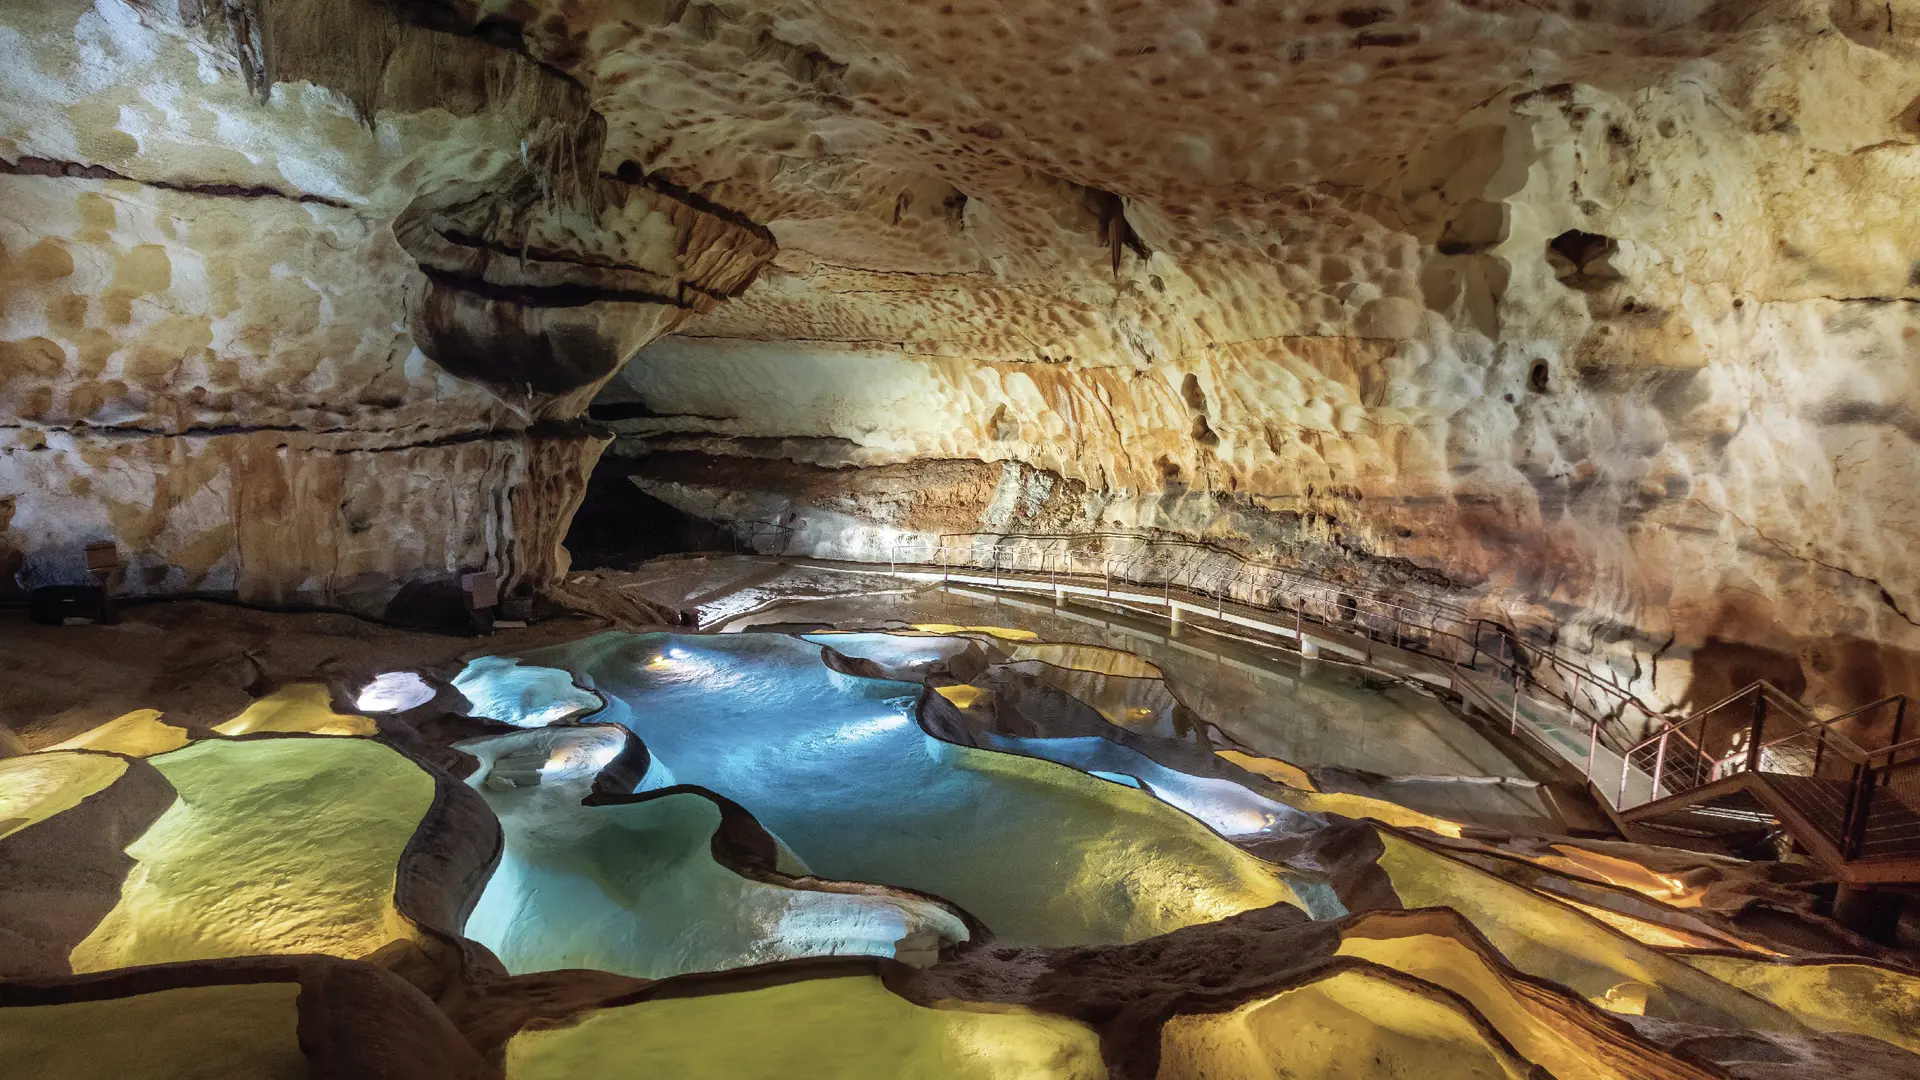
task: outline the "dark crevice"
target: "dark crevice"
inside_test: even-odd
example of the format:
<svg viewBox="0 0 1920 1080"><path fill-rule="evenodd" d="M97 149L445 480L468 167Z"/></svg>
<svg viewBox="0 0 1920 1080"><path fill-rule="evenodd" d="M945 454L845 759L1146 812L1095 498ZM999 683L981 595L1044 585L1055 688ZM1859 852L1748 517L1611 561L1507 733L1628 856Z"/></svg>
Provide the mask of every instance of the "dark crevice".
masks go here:
<svg viewBox="0 0 1920 1080"><path fill-rule="evenodd" d="M519 55L584 92L586 85L563 65L576 57L557 57L546 59L535 56L526 44L524 23L503 15L490 14L473 21L465 6L452 0L392 0L394 7L410 22L423 28L453 35L473 38L500 49Z"/></svg>
<svg viewBox="0 0 1920 1080"><path fill-rule="evenodd" d="M1125 215L1124 200L1118 194L1095 188L1086 188L1086 204L1098 215L1100 232L1110 252L1112 273L1118 278L1123 249L1130 250L1142 261L1151 256L1151 250L1134 230Z"/></svg>
<svg viewBox="0 0 1920 1080"><path fill-rule="evenodd" d="M740 416L680 412L658 413L641 402L607 402L590 405L587 414L591 420L602 423L610 423L622 420L643 419L656 419L670 421L696 421L706 423L722 423L740 420Z"/></svg>
<svg viewBox="0 0 1920 1080"><path fill-rule="evenodd" d="M1586 292L1594 292L1625 280L1624 276L1611 262L1619 253L1619 243L1613 238L1580 230L1569 230L1552 238L1547 244L1546 257L1557 278L1567 287Z"/></svg>
<svg viewBox="0 0 1920 1080"><path fill-rule="evenodd" d="M643 402L602 402L596 401L588 406L587 414L591 420L603 423L640 419L656 419L662 417Z"/></svg>
<svg viewBox="0 0 1920 1080"><path fill-rule="evenodd" d="M640 473L645 459L603 457L588 477L585 493L564 541L575 569L629 569L660 555L731 548L731 533L721 527L690 515L645 492L629 478Z"/></svg>
<svg viewBox="0 0 1920 1080"><path fill-rule="evenodd" d="M757 237L771 244L778 244L772 233L765 225L754 221L739 211L722 205L685 187L674 183L656 174L647 173L637 162L629 160L621 163L611 176L624 183L646 188L695 210L713 216L750 232Z"/></svg>
<svg viewBox="0 0 1920 1080"><path fill-rule="evenodd" d="M572 283L555 285L503 285L442 270L422 263L420 270L436 285L492 300L533 308L575 308L597 303L646 303L691 310L696 306L683 299L643 290L613 289Z"/></svg>
<svg viewBox="0 0 1920 1080"><path fill-rule="evenodd" d="M1902 608L1884 585L1879 585L1879 596L1883 603L1897 615L1911 625L1920 626L1920 622ZM1878 585L1877 581L1872 584Z"/></svg>
<svg viewBox="0 0 1920 1080"><path fill-rule="evenodd" d="M512 258L523 263L529 261L580 267L589 270L640 274L658 278L666 276L647 268L560 250L527 246L519 247L500 241L456 230L437 230L442 239L457 247L486 251ZM713 289L695 283L683 281L676 283L683 298L690 292L717 302L726 300L744 290L744 284L731 292ZM534 288L556 288L562 286L527 286ZM675 306L696 307L690 303L680 303ZM567 306L547 304L541 306Z"/></svg>
<svg viewBox="0 0 1920 1080"><path fill-rule="evenodd" d="M457 247L482 250L511 257L517 260L564 264L588 269L645 274L656 277L661 275L645 268L609 260L597 259L584 254L530 246L518 247L499 241L456 230L439 230L439 236Z"/></svg>
<svg viewBox="0 0 1920 1080"><path fill-rule="evenodd" d="M131 177L106 167L23 155L16 163L0 159L0 175L19 175L126 181L149 187L211 197L248 199L269 198L324 205L351 211L352 205L341 200L305 193L291 193L267 186L249 186L226 183L205 183L156 180Z"/></svg>
<svg viewBox="0 0 1920 1080"><path fill-rule="evenodd" d="M302 448L312 452L337 454L380 453L437 448L475 442L521 439L609 438L609 433L583 423L567 424L536 424L527 428L488 428L454 432L422 440L373 446L333 447L315 446ZM211 438L241 436L253 434L303 434L316 437L341 436L377 437L384 433L342 428L310 429L294 425L230 425L193 427L173 430L118 426L82 425L38 427L32 429L109 438ZM17 446L0 449L0 453L44 451L51 448ZM0 430L27 430L26 425L0 425Z"/></svg>
<svg viewBox="0 0 1920 1080"><path fill-rule="evenodd" d="M97 425L81 423L68 425L31 425L32 430L98 435L112 437L211 437L269 432L306 432L317 435L346 434L368 434L358 429L310 429L294 424L270 425L204 425L175 429L153 428L130 425ZM0 430L28 430L30 425L20 424L0 424Z"/></svg>

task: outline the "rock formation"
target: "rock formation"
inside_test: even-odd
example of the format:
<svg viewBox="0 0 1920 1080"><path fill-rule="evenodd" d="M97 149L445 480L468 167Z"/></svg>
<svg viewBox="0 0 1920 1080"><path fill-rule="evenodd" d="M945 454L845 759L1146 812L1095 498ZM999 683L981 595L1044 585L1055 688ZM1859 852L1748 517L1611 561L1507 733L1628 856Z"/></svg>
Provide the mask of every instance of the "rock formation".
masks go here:
<svg viewBox="0 0 1920 1080"><path fill-rule="evenodd" d="M1920 5L1908 0L1207 0L1163 4L882 0L101 0L19 0L4 15L0 360L0 589L75 578L84 541L118 540L134 592L204 591L379 610L402 584L492 568L511 592L547 585L566 569L560 540L606 437L577 421L591 400L646 490L701 518L777 525L749 537L799 554L882 559L882 540L953 533L1152 532L1197 537L1334 575L1438 593L1593 654L1656 705L1704 701L1760 675L1834 709L1920 685L1920 436L1916 244L1905 199L1920 166Z"/></svg>
<svg viewBox="0 0 1920 1080"><path fill-rule="evenodd" d="M128 558L129 592L220 592L263 603L320 603L378 612L401 584L493 569L509 590L541 586L566 566L558 541L605 439L573 422L600 383L640 346L745 286L774 249L764 230L670 186L600 175L602 123L579 85L507 48L411 24L376 4L83 4L55 1L10 7L6 130L0 135L6 280L0 480L2 590L73 579L85 541L114 539Z"/></svg>
<svg viewBox="0 0 1920 1080"><path fill-rule="evenodd" d="M1245 770L1214 748L1236 738L1225 729L1104 715L1128 694L1102 679L1155 680L1156 696L1176 700L1162 670L1136 654L1000 628L894 632L599 633L572 638L503 664L469 663L458 681L475 689L544 669L599 687L606 707L586 720L552 712L532 687L518 706L484 708L435 675L436 700L375 717L333 710L396 655L445 652L445 640L379 628L380 649L272 657L259 671L319 663L330 683L287 683L233 717L191 705L191 688L150 683L155 706L0 762L0 872L9 953L0 969L0 1059L14 1076L334 1076L524 1080L615 1073L639 1060L674 1076L905 1075L946 1078L1591 1077L1676 1080L1916 1076L1920 985L1910 953L1858 942L1814 911L1817 883L1786 868L1658 847L1530 834L1413 814L1377 798L1321 805L1322 793ZM148 657L95 665L103 683L125 690L168 664ZM338 615L277 615L281 628L330 636ZM1753 910L1789 896L1800 904L1763 923ZM1220 815L1259 803L1279 811L1258 821ZM149 745L160 715L185 742ZM943 880L939 894L907 884L924 875Z"/></svg>

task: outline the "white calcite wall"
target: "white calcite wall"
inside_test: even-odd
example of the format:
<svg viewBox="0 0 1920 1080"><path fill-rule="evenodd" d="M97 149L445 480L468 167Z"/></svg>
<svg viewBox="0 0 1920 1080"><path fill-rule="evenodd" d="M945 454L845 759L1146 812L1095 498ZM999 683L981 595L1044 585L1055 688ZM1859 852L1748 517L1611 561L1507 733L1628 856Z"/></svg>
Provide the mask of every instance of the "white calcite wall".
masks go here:
<svg viewBox="0 0 1920 1080"><path fill-rule="evenodd" d="M388 7L350 4L246 5L255 26L270 32L269 62L213 5L25 0L0 12L0 436L0 593L84 579L82 547L95 539L119 544L131 593L215 592L263 602L331 604L378 612L401 585L490 568L509 589L539 586L566 568L560 540L604 439L566 424L617 360L740 285L773 248L753 231L642 186L599 177L583 95L561 76L501 47L404 24ZM562 168L540 165L582 146Z"/></svg>

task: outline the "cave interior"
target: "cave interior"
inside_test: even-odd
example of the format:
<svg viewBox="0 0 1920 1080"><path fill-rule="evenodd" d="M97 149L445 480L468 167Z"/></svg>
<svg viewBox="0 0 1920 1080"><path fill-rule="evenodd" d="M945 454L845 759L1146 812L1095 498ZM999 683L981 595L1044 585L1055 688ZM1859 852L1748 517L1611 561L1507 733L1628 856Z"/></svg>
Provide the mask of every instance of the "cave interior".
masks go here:
<svg viewBox="0 0 1920 1080"><path fill-rule="evenodd" d="M1148 1080L1920 1077L1920 225L1920 0L10 0L0 12L0 1072L13 1077L528 1079L591 1076Z"/></svg>

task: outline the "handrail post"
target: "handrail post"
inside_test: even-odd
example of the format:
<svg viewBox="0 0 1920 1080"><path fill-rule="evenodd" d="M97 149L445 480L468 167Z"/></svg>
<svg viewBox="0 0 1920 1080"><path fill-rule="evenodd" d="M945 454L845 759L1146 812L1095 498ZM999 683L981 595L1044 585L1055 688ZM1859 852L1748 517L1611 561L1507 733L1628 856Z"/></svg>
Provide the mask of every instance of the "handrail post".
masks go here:
<svg viewBox="0 0 1920 1080"><path fill-rule="evenodd" d="M1870 811L1871 795L1874 785L1871 770L1865 762L1855 765L1844 822L1844 831L1840 846L1843 860L1857 858L1864 845Z"/></svg>
<svg viewBox="0 0 1920 1080"><path fill-rule="evenodd" d="M1594 765L1597 749L1599 722L1595 718L1591 723L1590 730L1589 753L1585 773L1585 777L1588 782L1592 782Z"/></svg>
<svg viewBox="0 0 1920 1080"><path fill-rule="evenodd" d="M1649 796L1649 801L1660 799L1659 790L1664 771L1665 759L1672 729L1668 727L1662 731L1657 747L1656 760Z"/></svg>
<svg viewBox="0 0 1920 1080"><path fill-rule="evenodd" d="M1510 735L1517 735L1517 720L1521 689L1521 679L1520 670L1516 664L1514 671L1513 699L1510 716Z"/></svg>
<svg viewBox="0 0 1920 1080"><path fill-rule="evenodd" d="M1632 766L1631 757L1634 748L1630 747L1621 756L1621 771L1617 799L1615 805L1616 809L1624 809L1627 791L1629 772Z"/></svg>
<svg viewBox="0 0 1920 1080"><path fill-rule="evenodd" d="M1764 690L1756 690L1745 772L1759 772L1761 757L1761 745L1766 714L1766 695ZM1703 720L1702 739L1704 745L1706 733Z"/></svg>
<svg viewBox="0 0 1920 1080"><path fill-rule="evenodd" d="M1896 712L1891 736L1888 743L1889 747L1898 746L1901 740L1904 724L1904 717L1908 699L1902 694L1896 706ZM1897 753L1888 755L1884 777L1885 785L1891 785L1893 768L1897 763Z"/></svg>

